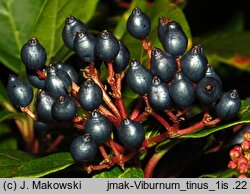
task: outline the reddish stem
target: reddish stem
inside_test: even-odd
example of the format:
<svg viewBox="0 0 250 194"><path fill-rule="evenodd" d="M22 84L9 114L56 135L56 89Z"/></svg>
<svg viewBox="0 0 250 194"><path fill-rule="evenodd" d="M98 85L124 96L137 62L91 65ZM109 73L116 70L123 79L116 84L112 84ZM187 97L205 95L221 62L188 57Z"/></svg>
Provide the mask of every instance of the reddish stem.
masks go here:
<svg viewBox="0 0 250 194"><path fill-rule="evenodd" d="M46 79L47 76L45 72L41 70L37 70L36 72L39 78L42 79Z"/></svg>
<svg viewBox="0 0 250 194"><path fill-rule="evenodd" d="M123 154L124 154L126 150L124 150L126 149L114 141L113 142L113 146L115 146L118 151ZM108 141L106 142L107 146L111 147L110 142Z"/></svg>
<svg viewBox="0 0 250 194"><path fill-rule="evenodd" d="M109 119L116 127L119 126L119 125L121 121L121 120L116 117L108 110L103 106L101 104L98 109L101 113Z"/></svg>
<svg viewBox="0 0 250 194"><path fill-rule="evenodd" d="M169 137L168 133L162 133L164 134L160 134L154 137L149 138L144 141L142 146L145 147L151 147L152 145L153 144L161 142L165 140Z"/></svg>
<svg viewBox="0 0 250 194"><path fill-rule="evenodd" d="M146 39L143 39L142 41L141 39L141 43L144 49L147 53L149 57L150 60L151 58L151 46L152 48L151 42Z"/></svg>
<svg viewBox="0 0 250 194"><path fill-rule="evenodd" d="M157 113L153 112L152 115L152 116L160 122L165 128L170 136L175 135L176 133L176 129L171 126L164 118Z"/></svg>
<svg viewBox="0 0 250 194"><path fill-rule="evenodd" d="M179 57L176 59L178 70L179 71L181 71L182 66L181 63L181 57Z"/></svg>
<svg viewBox="0 0 250 194"><path fill-rule="evenodd" d="M118 98L117 100L116 98L116 105L119 110L121 115L121 119L123 120L123 119L127 118L127 114L126 109L123 102L122 98Z"/></svg>
<svg viewBox="0 0 250 194"><path fill-rule="evenodd" d="M94 64L93 62L89 64L89 72L92 76L93 75L95 71Z"/></svg>
<svg viewBox="0 0 250 194"><path fill-rule="evenodd" d="M119 6L123 8L128 9L130 8L131 3L125 2L122 0L116 0L116 2Z"/></svg>
<svg viewBox="0 0 250 194"><path fill-rule="evenodd" d="M74 123L74 128L78 129L79 131L83 131L84 130L84 126L85 125L81 124Z"/></svg>
<svg viewBox="0 0 250 194"><path fill-rule="evenodd" d="M178 118L171 110L167 110L165 111L168 116L169 116L172 121L177 122L178 122Z"/></svg>
<svg viewBox="0 0 250 194"><path fill-rule="evenodd" d="M104 146L103 145L99 145L99 149L101 153L102 157L103 156L105 164L106 163L110 163L110 160L108 155L106 151Z"/></svg>
<svg viewBox="0 0 250 194"><path fill-rule="evenodd" d="M35 139L33 145L33 153L36 154L39 152L39 143L38 139Z"/></svg>
<svg viewBox="0 0 250 194"><path fill-rule="evenodd" d="M149 113L146 111L144 111L144 112L140 114L134 119L133 120L137 122L141 122L141 121L149 116Z"/></svg>
<svg viewBox="0 0 250 194"><path fill-rule="evenodd" d="M34 120L37 120L36 115L28 108L30 107L20 107L21 111L24 112L30 117Z"/></svg>
<svg viewBox="0 0 250 194"><path fill-rule="evenodd" d="M63 135L59 135L56 139L50 146L46 151L46 152L50 153L51 152L63 141L64 137Z"/></svg>
<svg viewBox="0 0 250 194"><path fill-rule="evenodd" d="M133 120L138 116L142 107L143 103L143 99L141 97L138 103L137 103L133 111L130 116L130 119Z"/></svg>

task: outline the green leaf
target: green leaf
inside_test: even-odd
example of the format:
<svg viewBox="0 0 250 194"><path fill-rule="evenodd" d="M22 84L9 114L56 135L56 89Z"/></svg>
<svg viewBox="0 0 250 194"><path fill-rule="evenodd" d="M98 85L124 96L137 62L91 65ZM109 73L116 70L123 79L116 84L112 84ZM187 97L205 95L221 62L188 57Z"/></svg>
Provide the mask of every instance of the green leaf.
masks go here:
<svg viewBox="0 0 250 194"><path fill-rule="evenodd" d="M21 67L20 54L19 54L23 43L27 41L31 34L30 33L37 18L40 12L40 10L45 0L0 0L0 26L2 26L0 29L0 38L1 36L0 45L0 61L10 69L16 73L18 73Z"/></svg>
<svg viewBox="0 0 250 194"><path fill-rule="evenodd" d="M6 111L5 109L4 111L0 111L0 122L1 122L7 119L10 119L21 114L14 112Z"/></svg>
<svg viewBox="0 0 250 194"><path fill-rule="evenodd" d="M125 168L124 172L121 168L120 168L116 166L117 167L115 167L111 169L106 171L99 174L94 175L93 178L143 178L144 176L143 170L139 168Z"/></svg>
<svg viewBox="0 0 250 194"><path fill-rule="evenodd" d="M2 150L1 152L0 150L0 177L6 177L4 178L11 177L41 177L54 172L64 169L69 166L73 164L74 162L70 154L71 153L57 153L46 156L45 157L37 158L26 153L19 151L6 150Z"/></svg>
<svg viewBox="0 0 250 194"><path fill-rule="evenodd" d="M69 55L69 50L64 46L61 36L65 18L70 15L73 15L84 22L88 22L93 15L95 11L98 0L32 0L0 0L0 24L2 27L0 30L0 37L2 37L0 41L0 60L3 64L16 73L19 73L23 67L20 58L20 51L23 44L26 43L29 38L33 37L37 37L46 50L48 56L47 63L50 63L52 59L55 60L59 60L66 59Z"/></svg>
<svg viewBox="0 0 250 194"><path fill-rule="evenodd" d="M204 46L205 50L206 53L209 58L210 61L221 62L231 65L235 67L243 70L250 71L250 32L217 32L219 33L214 33L214 34L207 37L203 37L200 39L195 40L200 43Z"/></svg>
<svg viewBox="0 0 250 194"><path fill-rule="evenodd" d="M17 140L15 139L15 135L13 134L11 129L9 125L1 123L0 126L0 150L4 150L5 148L5 150L10 149L8 150L12 149L11 150L17 149Z"/></svg>
<svg viewBox="0 0 250 194"><path fill-rule="evenodd" d="M213 133L230 127L241 124L249 124L250 122L250 101L246 100L242 100L242 103L240 112L237 120L230 123L225 124L221 125L219 124L214 127L209 128L205 128L195 133L189 134L184 135L179 137L180 138L199 138L207 136Z"/></svg>
<svg viewBox="0 0 250 194"><path fill-rule="evenodd" d="M199 178L231 178L237 175L238 175L238 171L229 169L225 169L225 170L210 174L205 174L200 176Z"/></svg>

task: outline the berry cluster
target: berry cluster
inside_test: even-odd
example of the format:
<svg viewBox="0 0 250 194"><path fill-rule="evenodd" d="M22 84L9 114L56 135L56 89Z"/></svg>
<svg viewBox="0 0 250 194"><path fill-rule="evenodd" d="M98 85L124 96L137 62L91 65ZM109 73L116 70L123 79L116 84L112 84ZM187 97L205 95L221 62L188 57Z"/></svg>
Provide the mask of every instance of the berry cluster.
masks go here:
<svg viewBox="0 0 250 194"><path fill-rule="evenodd" d="M250 171L250 131L248 131L243 134L243 139L244 139L241 144L241 146L235 146L230 152L230 156L231 160L228 164L228 167L231 169L237 169L237 170L239 173L239 178L247 178L247 173L249 173Z"/></svg>
<svg viewBox="0 0 250 194"><path fill-rule="evenodd" d="M70 65L63 63L56 63L46 66L46 50L35 37L23 45L21 52L21 58L26 68L26 73L30 84L38 89L34 113L29 109L29 105L33 99L33 91L30 85L20 80L15 75L10 75L7 87L8 94L12 103L19 107L35 120L41 124L56 126L58 124L71 123L82 134L73 140L70 150L72 157L78 162L89 163L95 159L98 149L104 159L99 165L86 165L88 171L105 169L115 164L122 165L133 157L136 153L144 151L149 147L167 139L194 132L208 126L212 126L223 120L231 119L237 116L241 106L240 97L235 89L228 92L223 92L221 79L209 63L201 45L196 45L186 52L189 40L178 22L169 20L164 17L159 18L158 25L158 38L162 44L163 50L159 48L151 48L151 43L147 38L150 32L151 26L149 17L136 7L128 18L126 26L130 35L140 40L144 49L148 53L150 68L146 68L137 58L130 61L130 51L122 41L117 39L109 30L103 30L97 37L90 33L87 26L81 21L72 16L66 18L62 34L63 41L68 48L75 52L82 61L89 64L82 71L82 76ZM125 76L128 87L142 97L129 116L122 100L122 81ZM154 137L145 139L145 131L142 121L151 115L165 127L166 131ZM204 115L201 121L185 128L181 128L181 124L190 114L190 108L197 99L204 111ZM107 80L108 88L100 79L100 73L95 66L96 61L102 61L107 66L108 72ZM78 109L89 111L87 115L79 115ZM106 150L106 146L110 148L114 156L110 156ZM215 112L215 120L210 114L211 110ZM147 166L145 172L152 168ZM83 79L82 85L77 84Z"/></svg>

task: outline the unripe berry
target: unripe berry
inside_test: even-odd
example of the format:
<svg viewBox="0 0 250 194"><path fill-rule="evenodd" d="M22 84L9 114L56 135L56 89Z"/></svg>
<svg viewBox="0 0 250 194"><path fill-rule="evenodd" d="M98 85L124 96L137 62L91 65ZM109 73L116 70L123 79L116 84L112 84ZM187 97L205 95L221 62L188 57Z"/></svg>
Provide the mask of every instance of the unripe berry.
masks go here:
<svg viewBox="0 0 250 194"><path fill-rule="evenodd" d="M225 120L227 119L231 119L235 117L239 113L241 106L241 101L238 94L236 90L232 90L228 92L225 92L221 97L221 98L217 104L216 103L215 110L218 117Z"/></svg>
<svg viewBox="0 0 250 194"><path fill-rule="evenodd" d="M181 61L182 69L183 74L187 77L192 81L196 82L198 81L205 76L207 69L208 60L207 59L204 52L203 47L200 46L200 45L196 45L184 55Z"/></svg>
<svg viewBox="0 0 250 194"><path fill-rule="evenodd" d="M71 155L73 159L77 162L88 163L92 161L95 157L97 152L97 146L95 142L94 142L89 134L84 134L83 136L79 136L74 139L71 145L70 150Z"/></svg>
<svg viewBox="0 0 250 194"><path fill-rule="evenodd" d="M248 131L244 133L243 136L244 140L246 140L250 141L250 131ZM247 127L249 127L248 125Z"/></svg>
<svg viewBox="0 0 250 194"><path fill-rule="evenodd" d="M84 129L86 133L90 134L92 138L96 143L100 145L104 143L110 138L112 130L113 127L111 122L104 116L97 111L93 111L91 115L88 119L85 125Z"/></svg>
<svg viewBox="0 0 250 194"><path fill-rule="evenodd" d="M95 55L102 60L106 62L112 62L117 56L120 48L119 43L119 42L115 36L111 33L106 30L105 30L100 33L100 35L96 38L95 49L94 47L95 53Z"/></svg>
<svg viewBox="0 0 250 194"><path fill-rule="evenodd" d="M131 14L127 20L126 26L127 28L127 30L134 38L142 40L146 38L148 35L150 31L151 25L149 17L144 13L137 7L133 9Z"/></svg>
<svg viewBox="0 0 250 194"><path fill-rule="evenodd" d="M244 140L241 144L241 149L242 147L243 151L250 151L250 141L246 140Z"/></svg>
<svg viewBox="0 0 250 194"><path fill-rule="evenodd" d="M31 38L28 42L24 44L21 50L21 59L22 61L28 69L32 70L36 70L41 68L45 65L47 57L47 56L46 52L44 48L39 42L36 38Z"/></svg>
<svg viewBox="0 0 250 194"><path fill-rule="evenodd" d="M139 148L142 144L145 138L145 131L143 125L138 122L128 119L124 119L121 123L119 127L117 128L118 130L118 136L123 145L127 147Z"/></svg>
<svg viewBox="0 0 250 194"><path fill-rule="evenodd" d="M238 161L238 160L242 155L243 154L239 151L235 149L232 149L229 154L231 159L234 161Z"/></svg>
<svg viewBox="0 0 250 194"><path fill-rule="evenodd" d="M81 86L79 91L78 92L77 96L81 105L85 110L90 111L91 111L98 108L101 104L103 101L103 94L101 89L95 82L90 79L87 79Z"/></svg>
<svg viewBox="0 0 250 194"><path fill-rule="evenodd" d="M57 100L53 103L52 108L52 115L56 120L63 121L72 119L76 114L77 110L77 106L75 101L71 96L65 95L67 96L59 96Z"/></svg>
<svg viewBox="0 0 250 194"><path fill-rule="evenodd" d="M177 106L182 108L190 106L193 102L195 98L195 89L192 82L181 73L177 73L171 83L169 90L171 98L176 104Z"/></svg>
<svg viewBox="0 0 250 194"><path fill-rule="evenodd" d="M152 76L149 70L144 67L137 59L133 60L132 59L131 66L127 72L126 76L126 80L129 87L131 89L136 93L140 95L143 95L147 93L152 80Z"/></svg>
<svg viewBox="0 0 250 194"><path fill-rule="evenodd" d="M130 53L128 49L124 43L120 40L119 41L119 47L120 45L118 55L116 56L113 66L113 70L114 68L115 73L119 73L125 70L127 67L129 63L130 59Z"/></svg>
<svg viewBox="0 0 250 194"><path fill-rule="evenodd" d="M33 91L31 87L27 84L19 80L16 76L12 75L9 75L7 86L7 94L11 102L12 103L16 106L21 107L26 107L32 102L33 98Z"/></svg>
<svg viewBox="0 0 250 194"><path fill-rule="evenodd" d="M238 170L241 174L244 174L248 172L248 168L247 164L243 163L239 165L238 166L237 168Z"/></svg>
<svg viewBox="0 0 250 194"><path fill-rule="evenodd" d="M154 48L153 50L152 48L152 53L150 63L150 69L153 75L158 76L162 81L167 82L172 80L177 71L177 64L175 58L171 55L166 52L162 52L159 48Z"/></svg>
<svg viewBox="0 0 250 194"><path fill-rule="evenodd" d="M179 23L175 21L170 21L163 17L160 17L158 23L158 37L164 49L165 50L175 57L179 57L179 56L184 54L187 48L188 42L188 41L187 37Z"/></svg>
<svg viewBox="0 0 250 194"><path fill-rule="evenodd" d="M248 151L244 153L245 158L248 160L248 164L250 161L250 151Z"/></svg>
<svg viewBox="0 0 250 194"><path fill-rule="evenodd" d="M233 169L235 169L237 167L237 163L233 161L230 161L228 164L228 168Z"/></svg>
<svg viewBox="0 0 250 194"><path fill-rule="evenodd" d="M85 62L89 63L94 62L96 58L94 48L95 50L95 44L96 40L94 36L86 31L81 30L77 32L74 42L74 47L75 51L79 58Z"/></svg>
<svg viewBox="0 0 250 194"><path fill-rule="evenodd" d="M155 77L152 81L152 83L149 89L148 96L149 101L151 106L156 110L165 110L170 107L171 103L171 101L169 93L167 86L163 83L161 82L159 78Z"/></svg>
<svg viewBox="0 0 250 194"><path fill-rule="evenodd" d="M62 37L65 44L69 49L74 50L74 40L77 32L80 30L88 31L87 27L84 23L72 16L68 16L65 20L65 24L62 33Z"/></svg>
<svg viewBox="0 0 250 194"><path fill-rule="evenodd" d="M248 178L247 174L241 174L237 177L240 178Z"/></svg>

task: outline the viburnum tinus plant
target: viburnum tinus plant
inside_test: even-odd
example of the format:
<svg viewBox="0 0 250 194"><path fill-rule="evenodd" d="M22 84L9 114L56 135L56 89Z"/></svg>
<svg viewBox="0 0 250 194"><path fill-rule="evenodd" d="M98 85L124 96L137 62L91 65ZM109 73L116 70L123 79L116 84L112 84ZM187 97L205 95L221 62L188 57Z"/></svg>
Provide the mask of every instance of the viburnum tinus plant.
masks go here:
<svg viewBox="0 0 250 194"><path fill-rule="evenodd" d="M222 80L207 58L205 48L200 44L191 44L180 23L163 15L157 19L157 25L155 37L150 37L152 21L149 16L138 7L133 7L123 27L136 44L140 44L146 54L144 58L131 58L133 52L140 52L126 44L126 39L122 40L116 37L111 30L106 29L94 34L84 22L73 15L66 17L60 36L67 48L71 50L84 65L77 70L73 65L56 61L47 65L47 50L39 39L33 36L22 45L20 55L25 71L26 79L20 78L14 74L9 75L7 86L7 93L9 101L33 120L34 133L30 133L26 141L26 151L38 155L46 154L45 159L51 157L52 164L57 162L55 155L64 162L64 155L60 155L60 146L65 143L68 147L61 150L71 153L66 155L67 161L62 165L61 169L75 166L83 175L87 173L102 177L107 172L129 170L137 172L138 176L153 177L153 173L163 156L187 140L205 137L214 133L213 139L207 140L207 144L202 148L212 152L221 149L223 144L214 144L217 137L215 132L228 127L231 121L237 122L242 106L242 102L236 88L224 91ZM250 171L250 145L249 132L245 132L241 145L233 148L228 154L231 158L228 165L233 177L247 177ZM126 95L128 91L136 97L130 104L126 103ZM234 131L240 130L243 126L234 124ZM160 46L154 47L154 41L160 42Z"/></svg>

